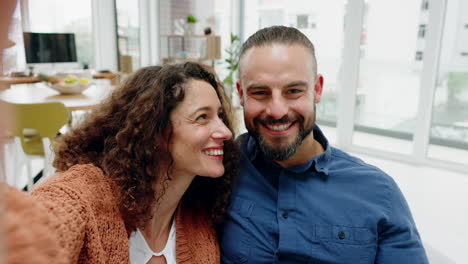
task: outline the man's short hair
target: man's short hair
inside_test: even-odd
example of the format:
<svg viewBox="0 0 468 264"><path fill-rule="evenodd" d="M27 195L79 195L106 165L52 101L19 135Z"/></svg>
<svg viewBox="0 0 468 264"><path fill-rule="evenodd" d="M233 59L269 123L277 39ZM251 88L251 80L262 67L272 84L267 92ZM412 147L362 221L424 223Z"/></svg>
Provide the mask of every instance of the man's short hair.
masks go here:
<svg viewBox="0 0 468 264"><path fill-rule="evenodd" d="M272 26L259 30L248 38L242 45L240 50L239 61L245 53L248 50L253 47L265 46L275 44L282 44L291 45L296 44L301 45L308 49L312 56L314 68L314 74L317 75L317 64L315 54L315 50L314 46L310 40L302 32L297 29L292 27L280 26Z"/></svg>

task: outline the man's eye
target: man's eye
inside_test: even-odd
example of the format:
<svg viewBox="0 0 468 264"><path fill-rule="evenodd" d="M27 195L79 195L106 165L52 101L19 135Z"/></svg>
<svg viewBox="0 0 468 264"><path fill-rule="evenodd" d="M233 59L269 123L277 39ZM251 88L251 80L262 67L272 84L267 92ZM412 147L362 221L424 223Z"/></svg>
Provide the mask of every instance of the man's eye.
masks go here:
<svg viewBox="0 0 468 264"><path fill-rule="evenodd" d="M265 95L268 93L265 91L256 91L251 93L253 94L251 95Z"/></svg>
<svg viewBox="0 0 468 264"><path fill-rule="evenodd" d="M290 88L289 93L296 94L301 92L301 90L299 89L291 89Z"/></svg>
<svg viewBox="0 0 468 264"><path fill-rule="evenodd" d="M208 119L207 118L207 114L201 114L203 115L199 115L196 119L197 121L202 120Z"/></svg>

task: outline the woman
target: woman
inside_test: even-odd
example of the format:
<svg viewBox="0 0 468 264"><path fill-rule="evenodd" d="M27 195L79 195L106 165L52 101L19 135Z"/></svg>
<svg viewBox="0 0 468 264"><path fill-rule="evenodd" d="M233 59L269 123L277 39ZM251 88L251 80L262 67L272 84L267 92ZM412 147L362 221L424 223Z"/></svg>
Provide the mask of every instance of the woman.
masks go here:
<svg viewBox="0 0 468 264"><path fill-rule="evenodd" d="M200 65L192 63L178 65L146 67L136 72L80 125L61 137L57 144L54 165L59 172L34 189L33 194L57 220L54 224L60 245L64 250L69 263L142 263L219 263L219 252L214 226L224 214L230 192L231 175L235 173L237 154L232 138L229 104L215 76Z"/></svg>

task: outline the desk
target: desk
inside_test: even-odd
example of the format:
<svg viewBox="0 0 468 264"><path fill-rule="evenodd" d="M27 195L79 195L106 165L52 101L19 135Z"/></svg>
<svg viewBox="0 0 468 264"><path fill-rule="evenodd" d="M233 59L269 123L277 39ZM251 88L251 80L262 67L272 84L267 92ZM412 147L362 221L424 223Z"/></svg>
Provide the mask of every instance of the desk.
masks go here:
<svg viewBox="0 0 468 264"><path fill-rule="evenodd" d="M1 77L0 78L0 91L4 89L10 88L11 85L16 84L35 83L41 81L36 77L15 77L3 76Z"/></svg>
<svg viewBox="0 0 468 264"><path fill-rule="evenodd" d="M106 79L110 80L111 84L114 85L118 85L119 83L119 79L120 73L117 73L108 72L104 73L97 73L92 75L92 78L95 79Z"/></svg>
<svg viewBox="0 0 468 264"><path fill-rule="evenodd" d="M62 102L70 111L81 110L90 110L99 105L104 98L111 92L114 86L103 84L97 83L91 86L81 94L67 95L63 95L42 83L26 84L22 84L14 85L10 88L0 92L0 99L9 103L26 104L52 102Z"/></svg>

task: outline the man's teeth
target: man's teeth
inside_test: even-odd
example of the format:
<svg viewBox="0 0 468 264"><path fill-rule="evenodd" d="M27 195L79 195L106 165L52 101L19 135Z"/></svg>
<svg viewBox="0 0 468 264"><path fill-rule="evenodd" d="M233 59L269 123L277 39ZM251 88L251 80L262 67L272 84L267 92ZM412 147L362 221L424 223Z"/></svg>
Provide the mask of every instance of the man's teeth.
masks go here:
<svg viewBox="0 0 468 264"><path fill-rule="evenodd" d="M223 155L224 153L223 149L217 149L215 150L211 150L203 151L203 153L207 155L214 156Z"/></svg>
<svg viewBox="0 0 468 264"><path fill-rule="evenodd" d="M268 128L275 131L279 131L287 129L292 124L290 123L286 123L288 124L274 125L267 125Z"/></svg>

